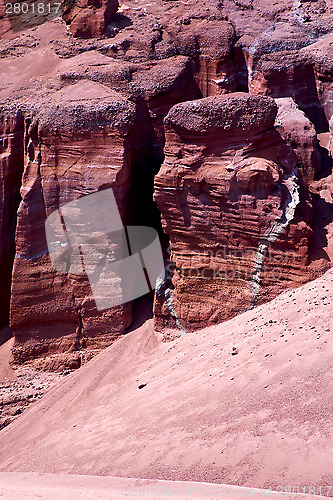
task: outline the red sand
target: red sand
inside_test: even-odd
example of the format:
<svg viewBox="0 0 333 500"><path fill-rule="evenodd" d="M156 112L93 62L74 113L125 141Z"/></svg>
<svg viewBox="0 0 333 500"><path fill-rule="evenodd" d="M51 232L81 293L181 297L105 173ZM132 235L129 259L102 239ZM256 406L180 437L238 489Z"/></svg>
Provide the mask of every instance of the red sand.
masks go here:
<svg viewBox="0 0 333 500"><path fill-rule="evenodd" d="M11 350L14 341L13 337L6 342L0 346L0 383L6 380L11 381L16 379L16 375L10 364Z"/></svg>
<svg viewBox="0 0 333 500"><path fill-rule="evenodd" d="M332 367L333 351L331 310L333 285L333 272L329 271L323 277L300 288L283 294L273 301L223 324L165 343L153 332L151 320L121 339L82 368L69 376L0 433L0 470L5 471L22 471L131 477L223 483L278 490L280 486L299 486L307 492L332 496L333 447L332 432ZM231 355L232 347L237 347L239 354Z"/></svg>

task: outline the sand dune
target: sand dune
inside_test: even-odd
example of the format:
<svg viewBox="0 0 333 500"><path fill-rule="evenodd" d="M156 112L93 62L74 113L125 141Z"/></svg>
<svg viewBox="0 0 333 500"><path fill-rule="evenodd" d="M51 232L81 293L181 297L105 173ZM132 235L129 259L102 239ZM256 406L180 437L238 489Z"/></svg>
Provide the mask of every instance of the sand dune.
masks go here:
<svg viewBox="0 0 333 500"><path fill-rule="evenodd" d="M249 311L223 324L165 343L154 333L151 321L121 339L86 365L62 381L17 420L0 433L0 470L6 471L150 478L168 480L211 482L281 490L290 485L307 493L333 497L332 380L333 369L332 312L333 271L329 271L323 277L300 288L283 294L270 303ZM233 355L233 346L239 353Z"/></svg>

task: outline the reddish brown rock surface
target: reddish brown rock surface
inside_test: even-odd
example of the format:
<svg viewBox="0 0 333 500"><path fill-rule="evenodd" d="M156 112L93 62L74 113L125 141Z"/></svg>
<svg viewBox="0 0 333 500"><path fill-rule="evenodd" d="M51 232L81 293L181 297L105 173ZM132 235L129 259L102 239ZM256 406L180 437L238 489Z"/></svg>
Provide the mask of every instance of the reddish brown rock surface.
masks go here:
<svg viewBox="0 0 333 500"><path fill-rule="evenodd" d="M3 274L4 283L3 322L8 323L8 304L12 277L12 293L10 323L15 336L14 361L21 362L39 357L48 359L40 365L46 368L76 367L94 352L108 344L131 324L133 304L130 303L98 313L86 276L61 274L53 269L47 251L44 226L46 217L61 206L82 196L110 187L114 190L123 223L144 223L148 225L156 223L156 215L152 207L152 184L153 174L162 159L164 143L163 119L171 107L180 100L201 95L193 78L193 63L186 56L174 56L165 61L140 64L117 61L94 51L63 60L41 49L37 68L41 75L34 97L28 99L25 86L5 88L3 144L4 200L2 266L8 272ZM52 64L53 76L47 80L43 78L43 70L38 65ZM17 95L17 101L11 105L9 96L12 91ZM20 118L19 127L13 118L17 113ZM16 255L13 271L11 267L16 245ZM22 200L18 209L20 184ZM9 61L7 67L12 71L13 67Z"/></svg>
<svg viewBox="0 0 333 500"><path fill-rule="evenodd" d="M197 84L201 92L204 97L214 95L222 94L236 90L236 74L234 62L232 56L232 46L235 34L232 25L225 21L212 21L192 19L189 17L184 19L181 27L177 26L174 30L170 30L168 34L174 42L179 53L191 56L195 63L195 71Z"/></svg>
<svg viewBox="0 0 333 500"><path fill-rule="evenodd" d="M61 19L9 17L2 12L0 54L1 59L0 88L3 116L3 135L1 165L2 170L1 251L0 255L2 307L0 322L8 323L11 279L13 275L11 318L16 340L15 354L18 361L47 351L55 357L47 366L60 366L63 361L56 359L56 351L71 352L67 359L76 366L85 358L85 344L90 350L98 349L125 329L132 315L131 306L117 314L113 311L97 314L83 275L73 280L52 270L46 253L29 261L30 256L45 252L42 230L45 217L55 208L90 192L112 186L119 190L119 203L124 222L160 227L160 216L152 200L154 176L167 155L160 177L173 154L174 173L198 151L198 178L191 178L187 167L176 191L157 194L162 209L177 202L179 213L184 215L181 230L179 220L169 221L172 244L178 251L190 248L192 237L200 249L216 252L216 243L231 234L231 247L245 253L244 261L233 254L230 260L239 262L242 274L262 233L283 207L286 185L276 194L284 171L297 159L305 181L299 191L301 200L294 220L276 244L276 255L269 257L275 266L281 249L288 250L289 262L283 264L284 275L283 286L293 286L313 275L308 272L307 246L313 228L311 245L316 248L311 266L319 271L330 263L331 202L329 194L330 172L320 173L315 129L328 131L331 95L331 43L332 13L327 1L295 2L291 0L270 4L263 0L211 0L180 2L129 0L118 2L79 2L68 6L65 16L71 28ZM242 172L234 179L225 167L230 150L200 142L205 134L194 127L185 133L168 129L168 145L164 152L165 134L163 119L175 104L203 97L249 90L250 94L294 99L301 111L296 110L291 100L288 113L281 109L279 131L285 142L296 151L294 159L272 127L270 111L250 120L245 129L254 146L249 151L242 145L243 131L230 147L235 157L234 164L243 163ZM102 111L96 118L93 109L116 102L126 102L132 112L119 131ZM207 299L201 325L224 318L219 291L213 301ZM238 303L225 317L248 306L252 281L242 283ZM272 279L261 290L261 298L271 298L280 289ZM214 214L211 230L191 215L196 205L195 213ZM316 176L317 183L312 194L315 210L313 223L306 184ZM207 292L192 280L193 294L198 296L198 305ZM48 115L59 125L57 130L42 125ZM113 153L118 174L114 179L106 166L113 164ZM169 151L178 133L180 144L178 153ZM83 131L80 113L91 123L91 129ZM103 164L103 168L89 169L90 161ZM329 171L331 161L326 154L323 168ZM189 322L196 323L197 305L194 310ZM226 222L222 232L216 233L222 219ZM213 257L214 266L220 267L219 257ZM22 124L13 124L20 112ZM17 239L15 266L11 269ZM174 187L171 170L167 181ZM228 174L221 182L220 169ZM17 215L20 188L22 201ZM216 164L210 172L211 156ZM199 264L191 262L190 268L197 268Z"/></svg>
<svg viewBox="0 0 333 500"><path fill-rule="evenodd" d="M124 224L128 216L126 202L128 194L133 152L132 131L135 113L135 107L116 93L106 90L103 99L99 83L82 82L61 93L61 103L51 105L35 112L31 118L26 118L26 131L23 139L26 146L24 168L16 233L16 256L14 264L10 323L15 335L14 360L23 361L41 354L52 354L62 350L70 367L80 364L80 348L97 348L105 346L118 333L124 331L131 321L131 307L127 305L98 313L86 277L57 273L52 267L48 253L44 226L46 217L58 208L68 202L107 186L113 188ZM99 96L98 102L92 96L97 85ZM81 97L80 102L75 101L78 93Z"/></svg>
<svg viewBox="0 0 333 500"><path fill-rule="evenodd" d="M170 238L171 261L174 266L172 281L174 307L180 321L185 328L191 330L210 323L219 322L251 307L253 303L253 278L259 244L265 239L276 221L284 218L284 208L290 195L283 184L283 178L291 175L297 161L292 150L283 143L279 134L273 127L276 114L276 105L271 98L249 96L245 94L230 94L225 96L204 99L180 104L172 108L165 120L166 132L165 161L155 179L155 198L162 215L163 228ZM300 201L289 227L271 245L262 269L260 300L268 300L284 288L300 284L310 278L306 267L308 242L311 235L311 210L306 192L299 188ZM156 326L161 326L168 314L165 304L157 299L155 305Z"/></svg>
<svg viewBox="0 0 333 500"><path fill-rule="evenodd" d="M302 51L308 53L313 64L319 101L324 111L328 123L333 114L333 71L332 73L333 65L333 39L332 35L327 35L327 36L306 48Z"/></svg>
<svg viewBox="0 0 333 500"><path fill-rule="evenodd" d="M23 168L23 150L24 120L22 112L18 111L11 116L3 112L0 115L0 176L1 180L0 189L0 274L1 278L0 295L0 325L4 325L8 324L11 281L13 260L15 253L15 247L14 243L16 224L16 214L19 202L19 189Z"/></svg>
<svg viewBox="0 0 333 500"><path fill-rule="evenodd" d="M84 38L88 38L102 35L105 31L113 15L117 12L119 5L118 0L80 0L72 1L63 1L63 18L70 27L73 36Z"/></svg>
<svg viewBox="0 0 333 500"><path fill-rule="evenodd" d="M304 113L298 107L292 98L280 98L275 100L278 106L278 111L275 123L275 126L285 142L295 151L300 169L305 182L308 186L314 180L315 176L321 169L321 156L319 147L319 143L314 126Z"/></svg>

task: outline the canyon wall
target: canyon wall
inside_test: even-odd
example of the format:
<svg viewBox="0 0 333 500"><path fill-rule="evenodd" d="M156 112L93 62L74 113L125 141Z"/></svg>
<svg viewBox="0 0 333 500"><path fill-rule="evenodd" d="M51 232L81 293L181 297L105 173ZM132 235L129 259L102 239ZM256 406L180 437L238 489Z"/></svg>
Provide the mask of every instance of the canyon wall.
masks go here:
<svg viewBox="0 0 333 500"><path fill-rule="evenodd" d="M275 123L276 128L282 137L286 144L293 148L296 155L299 167L306 185L309 186L321 169L321 156L319 143L314 125L298 107L292 98L277 98L276 102L278 106L278 111Z"/></svg>
<svg viewBox="0 0 333 500"><path fill-rule="evenodd" d="M156 328L174 326L187 331L221 321L276 295L283 288L297 286L328 268L330 251L319 246L329 245L329 199L322 200L320 185L330 185L330 159L317 142L317 133L328 129L332 114L332 41L333 13L325 0L309 2L287 0L269 5L265 0L210 0L182 2L102 1L64 2L64 20L43 17L30 31L20 15L14 21L4 14L0 52L2 71L0 78L1 119L0 166L1 177L0 258L1 284L0 327L10 323L15 337L14 358L16 362L34 361L45 368L76 367L128 329L133 317L133 303L98 313L85 274L62 273L52 268L45 237L44 221L52 212L81 197L113 187L123 223L152 226L159 230L165 246L170 238L167 279L158 283L154 307ZM316 234L315 262L309 252Z"/></svg>
<svg viewBox="0 0 333 500"><path fill-rule="evenodd" d="M85 273L59 272L51 265L45 234L45 219L70 201L112 187L123 224L137 224L154 225L158 216L152 202L153 176L163 157L164 137L163 119L174 104L180 100L201 95L193 78L194 65L186 56L173 56L167 61L137 65L113 61L108 57L95 52L76 56L70 62L60 61L48 89L42 88L27 105L21 98L14 105L3 108L3 129L2 144L3 194L1 264L7 274L3 273L3 323L7 325L11 288L10 325L15 337L13 361L19 363L37 359L37 365L46 369L75 368L127 330L132 321L133 307L132 302L102 311L98 311Z"/></svg>
<svg viewBox="0 0 333 500"><path fill-rule="evenodd" d="M99 36L103 34L113 15L117 12L119 5L118 0L78 0L74 2L70 0L65 0L62 2L63 10L63 18L70 27L70 31L74 36L82 38L89 38L93 36Z"/></svg>
<svg viewBox="0 0 333 500"><path fill-rule="evenodd" d="M231 24L225 21L203 20L192 19L188 18L181 25L168 30L168 36L174 41L177 51L181 54L187 55L191 57L195 63L195 78L203 97L222 94L236 90L236 74L235 67L232 55L232 48L235 36L234 30Z"/></svg>
<svg viewBox="0 0 333 500"><path fill-rule="evenodd" d="M11 286L12 267L15 253L15 246L14 242L16 225L16 214L20 198L19 191L23 169L24 141L23 143L24 131L24 120L22 112L18 111L10 114L4 110L0 110L0 171L1 185L0 208L0 277L1 281L0 292L0 327L4 325L8 325L9 317L10 290Z"/></svg>
<svg viewBox="0 0 333 500"><path fill-rule="evenodd" d="M62 357L58 354L54 360L51 356L48 366L55 368L57 363L67 364L71 367L80 365L80 348L98 349L105 346L118 334L124 331L132 319L132 312L129 304L98 313L92 296L87 278L84 274L74 275L56 272L50 262L44 227L46 217L68 202L107 187L113 188L123 222L127 219L127 200L133 153L132 131L135 115L135 106L111 90L105 98L91 99L94 88L100 84L78 84L62 95L61 103L52 105L41 110L33 110L30 119L26 118L24 170L21 189L21 202L17 212L16 251L13 272L10 323L15 335L14 360L20 362L42 355L64 352ZM72 101L77 92L81 97L80 102Z"/></svg>

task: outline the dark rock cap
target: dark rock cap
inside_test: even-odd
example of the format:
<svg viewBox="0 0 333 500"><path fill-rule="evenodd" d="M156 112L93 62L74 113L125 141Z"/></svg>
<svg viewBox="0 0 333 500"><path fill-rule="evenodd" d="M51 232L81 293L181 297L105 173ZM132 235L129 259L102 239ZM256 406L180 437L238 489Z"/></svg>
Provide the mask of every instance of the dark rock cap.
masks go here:
<svg viewBox="0 0 333 500"><path fill-rule="evenodd" d="M92 95L89 99L82 91L81 99L62 99L45 105L39 111L37 116L40 126L40 134L46 135L56 130L61 130L81 133L82 132L102 128L114 128L121 129L125 132L132 127L135 117L135 105L116 92L110 91L110 95L95 99Z"/></svg>
<svg viewBox="0 0 333 500"><path fill-rule="evenodd" d="M194 133L204 133L214 129L221 129L225 131L229 131L233 129L247 130L253 128L263 130L268 129L274 126L274 122L277 112L277 106L273 98L266 96L254 96L244 93L232 93L220 96L208 97L203 99L184 102L176 105L172 107L165 119L166 126Z"/></svg>

